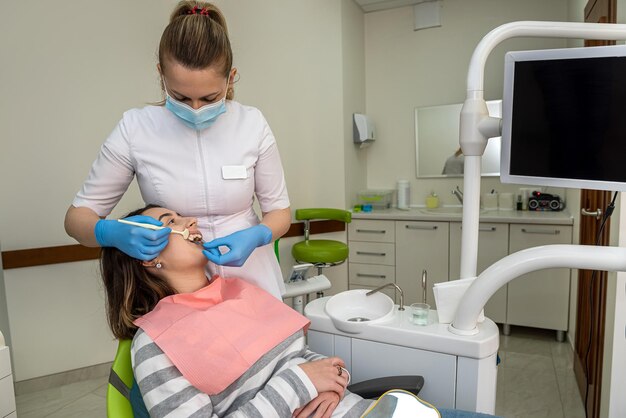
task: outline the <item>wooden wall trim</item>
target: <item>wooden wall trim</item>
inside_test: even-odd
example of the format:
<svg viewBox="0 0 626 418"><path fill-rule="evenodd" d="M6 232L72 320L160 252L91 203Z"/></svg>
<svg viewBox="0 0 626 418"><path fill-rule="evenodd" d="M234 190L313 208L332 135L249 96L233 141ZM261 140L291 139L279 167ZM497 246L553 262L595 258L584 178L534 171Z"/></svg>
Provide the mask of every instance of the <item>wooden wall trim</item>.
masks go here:
<svg viewBox="0 0 626 418"><path fill-rule="evenodd" d="M73 245L27 249L10 251L2 251L2 257L3 269L6 270L16 268L29 267L54 264L90 260L99 258L100 251L100 247L91 248L77 244Z"/></svg>
<svg viewBox="0 0 626 418"><path fill-rule="evenodd" d="M92 248L77 244L75 245L70 245L6 251L2 252L2 264L4 270L17 268L38 266L89 260L98 259L100 252L100 247ZM337 221L313 221L311 224L311 234L345 231L345 223ZM304 233L303 223L292 223L289 229L283 238L289 237L302 236Z"/></svg>

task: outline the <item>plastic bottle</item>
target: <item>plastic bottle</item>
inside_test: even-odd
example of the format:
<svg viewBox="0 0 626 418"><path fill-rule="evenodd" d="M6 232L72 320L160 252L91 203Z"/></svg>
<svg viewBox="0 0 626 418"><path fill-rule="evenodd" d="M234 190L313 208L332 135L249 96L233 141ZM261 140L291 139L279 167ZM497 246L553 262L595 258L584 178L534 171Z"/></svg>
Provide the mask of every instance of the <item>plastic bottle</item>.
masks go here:
<svg viewBox="0 0 626 418"><path fill-rule="evenodd" d="M408 210L410 205L410 185L408 180L398 180L397 185L397 208L403 210Z"/></svg>
<svg viewBox="0 0 626 418"><path fill-rule="evenodd" d="M439 198L436 193L433 190L430 195L426 197L426 207L432 209L439 207Z"/></svg>

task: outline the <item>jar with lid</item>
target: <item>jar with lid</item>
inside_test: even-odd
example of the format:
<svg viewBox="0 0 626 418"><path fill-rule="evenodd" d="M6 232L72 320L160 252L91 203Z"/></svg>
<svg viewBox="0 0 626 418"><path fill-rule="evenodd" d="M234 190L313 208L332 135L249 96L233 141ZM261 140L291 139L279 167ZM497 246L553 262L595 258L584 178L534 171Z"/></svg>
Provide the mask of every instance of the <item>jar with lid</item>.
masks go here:
<svg viewBox="0 0 626 418"><path fill-rule="evenodd" d="M409 210L410 204L410 185L408 180L398 180L397 185L397 208L403 210Z"/></svg>

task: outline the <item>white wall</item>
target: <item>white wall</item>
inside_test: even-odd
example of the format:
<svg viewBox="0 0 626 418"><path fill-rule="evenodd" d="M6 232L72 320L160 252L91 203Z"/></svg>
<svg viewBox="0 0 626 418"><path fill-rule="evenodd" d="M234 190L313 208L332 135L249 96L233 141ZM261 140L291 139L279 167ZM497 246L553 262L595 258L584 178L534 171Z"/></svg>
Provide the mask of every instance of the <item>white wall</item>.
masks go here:
<svg viewBox="0 0 626 418"><path fill-rule="evenodd" d="M63 229L63 217L105 138L121 117L123 111L160 99L156 69L156 47L176 0L95 1L71 0L50 6L48 2L37 0L26 2L0 2L0 54L3 60L0 70L0 140L0 187L2 191L0 229L3 251L72 244ZM226 15L240 79L236 86L237 100L260 108L268 119L278 141L293 207L329 206L345 207L347 187L365 187L365 157L351 146L351 113L365 110L364 81L363 15L351 0L268 0L261 2L237 2L222 0L216 2ZM103 301L95 261L9 270L4 271L16 381L112 360L115 345L104 322ZM122 214L143 204L136 189L129 191L113 215ZM341 291L348 281L345 265L328 272ZM71 340L81 340L70 352L64 347ZM281 252L289 253L289 240L281 245ZM282 266L286 271L291 258L286 256ZM346 174L343 161L348 158L350 167ZM345 240L345 232L330 235ZM40 337L42 345L33 345L34 337Z"/></svg>
<svg viewBox="0 0 626 418"><path fill-rule="evenodd" d="M0 54L3 58L0 73L0 138L3 147L0 156L0 189L2 193L0 229L3 251L70 244L75 243L63 231L63 216L84 178L101 144L127 108L139 106L159 98L155 61L157 43L172 2L148 0L103 2L73 0L52 5L40 0L28 2L1 2L0 7ZM104 322L103 302L94 261L40 267L6 270L4 274L16 381L108 361L114 354L115 345ZM143 204L136 191L131 191L120 205L119 214Z"/></svg>
<svg viewBox="0 0 626 418"><path fill-rule="evenodd" d="M413 10L412 6L365 14L366 84L367 112L376 123L378 138L369 151L367 165L368 186L372 188L394 188L397 179L410 179L412 204L423 205L425 197L433 190L438 193L443 204L459 204L450 192L457 185L462 186L462 179L416 179L414 112L415 107L460 103L465 99L467 67L472 53L479 40L492 29L501 24L517 20L567 20L566 0L543 1L539 0L518 1L512 0L444 0L441 12L441 27L413 31ZM503 55L507 50L534 49L564 46L566 41L525 38L506 40L490 54L485 71L485 100L500 99L502 95L503 69ZM501 185L496 178L487 178L482 181L485 190L515 191L517 186Z"/></svg>
<svg viewBox="0 0 626 418"><path fill-rule="evenodd" d="M360 149L353 141L353 113L366 113L365 96L366 89L365 82L365 45L364 16L362 10L351 0L342 0L342 17L343 41L342 45L343 65L343 106L345 165L345 207L351 207L355 202L357 193L367 188L367 155L371 148Z"/></svg>
<svg viewBox="0 0 626 418"><path fill-rule="evenodd" d="M344 150L343 142L344 128L342 100L343 92L342 57L342 2L326 0L312 2L277 0L258 2L237 2L222 0L216 2L227 17L235 59L241 78L236 87L236 96L239 101L261 108L276 136L286 174L288 188L293 207L310 207L324 204L334 207L344 207L344 172L343 168Z"/></svg>

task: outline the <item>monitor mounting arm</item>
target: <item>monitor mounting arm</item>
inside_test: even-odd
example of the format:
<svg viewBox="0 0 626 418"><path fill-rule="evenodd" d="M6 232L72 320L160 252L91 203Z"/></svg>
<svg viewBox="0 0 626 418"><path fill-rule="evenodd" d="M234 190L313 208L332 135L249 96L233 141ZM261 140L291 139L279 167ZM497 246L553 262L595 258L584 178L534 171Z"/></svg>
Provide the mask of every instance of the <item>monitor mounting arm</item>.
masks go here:
<svg viewBox="0 0 626 418"><path fill-rule="evenodd" d="M481 158L487 144L488 138L500 135L500 120L489 116L483 95L484 89L484 69L487 58L493 49L504 40L515 37L534 37L626 40L626 24L604 24L560 22L521 21L508 23L495 28L482 39L474 50L469 66L467 80L467 96L461 111L460 124L460 145L464 155L464 196L462 226L461 257L460 274L461 278L475 277L477 268L481 167ZM484 287L486 270L474 283L459 307L455 320L449 330L457 334L477 333L476 322L478 315L467 319L460 316L480 311L484 304L481 297L476 296L477 291L473 287ZM572 262L562 267L576 267L569 257L570 248L579 246L560 246L556 256L560 256ZM604 264L617 255L606 251L606 255L599 258ZM537 264L529 263L533 270L544 268ZM504 271L512 266L505 264ZM626 270L625 265L617 270ZM510 256L500 261L509 260Z"/></svg>

